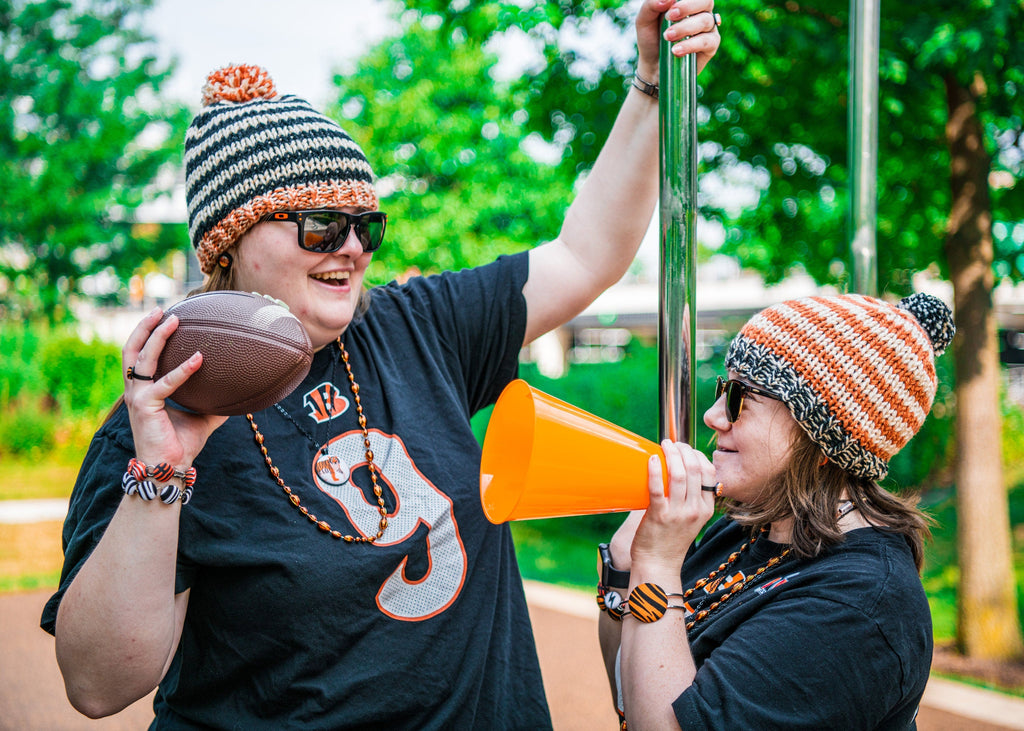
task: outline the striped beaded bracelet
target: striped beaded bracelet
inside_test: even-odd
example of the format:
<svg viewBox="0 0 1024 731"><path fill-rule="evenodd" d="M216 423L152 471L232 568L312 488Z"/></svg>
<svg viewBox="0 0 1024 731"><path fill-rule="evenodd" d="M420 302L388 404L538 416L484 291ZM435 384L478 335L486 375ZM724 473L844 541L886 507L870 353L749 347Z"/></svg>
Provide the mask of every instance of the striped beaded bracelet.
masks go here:
<svg viewBox="0 0 1024 731"><path fill-rule="evenodd" d="M137 459L131 458L122 480L122 490L127 495L137 495L145 501L152 500L158 496L166 504L172 504L180 499L183 505L188 504L191 498L196 477L196 469L192 467L185 471L177 470L167 463L161 462L151 469ZM174 477L182 480L184 491L174 483L169 481ZM158 493L157 483L166 483L161 486Z"/></svg>

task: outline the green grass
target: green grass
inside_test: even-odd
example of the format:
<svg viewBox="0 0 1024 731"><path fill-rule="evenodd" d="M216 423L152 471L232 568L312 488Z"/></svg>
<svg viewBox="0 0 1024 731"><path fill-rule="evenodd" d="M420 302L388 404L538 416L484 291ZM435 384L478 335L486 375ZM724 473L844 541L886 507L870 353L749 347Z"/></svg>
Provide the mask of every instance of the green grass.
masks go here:
<svg viewBox="0 0 1024 731"><path fill-rule="evenodd" d="M58 585L61 572L59 570L40 573L36 573L13 576L0 576L0 594L35 590L40 589L55 589Z"/></svg>
<svg viewBox="0 0 1024 731"><path fill-rule="evenodd" d="M55 457L42 460L8 458L0 458L0 471L3 475L0 485L0 500L55 498L65 498L70 496L80 466L80 459Z"/></svg>

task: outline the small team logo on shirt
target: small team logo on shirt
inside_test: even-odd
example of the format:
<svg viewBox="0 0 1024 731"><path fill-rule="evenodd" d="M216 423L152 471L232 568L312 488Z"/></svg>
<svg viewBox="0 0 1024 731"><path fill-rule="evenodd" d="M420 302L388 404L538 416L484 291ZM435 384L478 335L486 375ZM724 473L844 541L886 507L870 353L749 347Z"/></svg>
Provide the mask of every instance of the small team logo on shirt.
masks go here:
<svg viewBox="0 0 1024 731"><path fill-rule="evenodd" d="M307 415L317 423L321 424L337 417L346 412L349 406L349 400L330 382L324 382L305 394L303 400L303 406L308 410Z"/></svg>
<svg viewBox="0 0 1024 731"><path fill-rule="evenodd" d="M755 591L758 595L762 595L773 589L786 583L791 578L798 575L798 572L774 579L756 588Z"/></svg>

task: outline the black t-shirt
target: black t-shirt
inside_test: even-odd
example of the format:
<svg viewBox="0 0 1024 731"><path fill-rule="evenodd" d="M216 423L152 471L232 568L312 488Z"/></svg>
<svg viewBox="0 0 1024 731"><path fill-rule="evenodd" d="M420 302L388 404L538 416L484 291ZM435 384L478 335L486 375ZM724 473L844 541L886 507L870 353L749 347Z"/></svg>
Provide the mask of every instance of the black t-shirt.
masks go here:
<svg viewBox="0 0 1024 731"><path fill-rule="evenodd" d="M842 543L813 560L786 558L715 609L687 633L698 671L694 683L672 704L681 727L687 729L911 729L928 678L932 654L932 628L929 607L907 543L901 536L868 527L847 533ZM684 591L706 576L750 538L748 530L725 518L709 528L696 550L685 560L682 576ZM786 547L761 537L716 579L721 579L710 593L692 595L689 604L698 612L726 592L730 583L752 575Z"/></svg>
<svg viewBox="0 0 1024 731"><path fill-rule="evenodd" d="M479 450L468 417L493 401L516 373L526 314L522 290L529 269L525 253L479 268L374 289L367 314L349 326L343 337L366 419L368 434L390 518L385 534L375 543L345 543L328 535L298 511L271 477L245 417L233 417L213 434L195 463L198 475L193 501L182 509L176 590L190 589L188 611L178 652L156 695L156 728L433 728L528 729L551 727L525 600L507 525L493 526L483 516L479 493ZM279 405L254 415L273 463L309 512L344 534L375 536L381 519L366 463L364 439L344 366L334 345L318 351L307 379ZM101 535L121 497L120 477L133 450L124 408L96 436L77 482L65 528L66 560L60 588L44 610L43 627L52 632L61 594Z"/></svg>

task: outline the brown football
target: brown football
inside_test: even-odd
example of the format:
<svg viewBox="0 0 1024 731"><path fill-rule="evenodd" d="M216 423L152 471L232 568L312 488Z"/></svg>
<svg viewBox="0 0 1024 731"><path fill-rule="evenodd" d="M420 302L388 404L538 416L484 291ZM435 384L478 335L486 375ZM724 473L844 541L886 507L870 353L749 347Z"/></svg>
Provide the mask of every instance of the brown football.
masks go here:
<svg viewBox="0 0 1024 731"><path fill-rule="evenodd" d="M169 397L173 402L198 413L221 415L239 415L268 408L292 392L309 371L313 354L311 341L301 322L276 300L258 294L235 291L216 291L191 296L169 307L164 314L164 319L173 313L180 321L164 347L155 376L159 378L179 365L197 351L203 354L203 365Z"/></svg>

